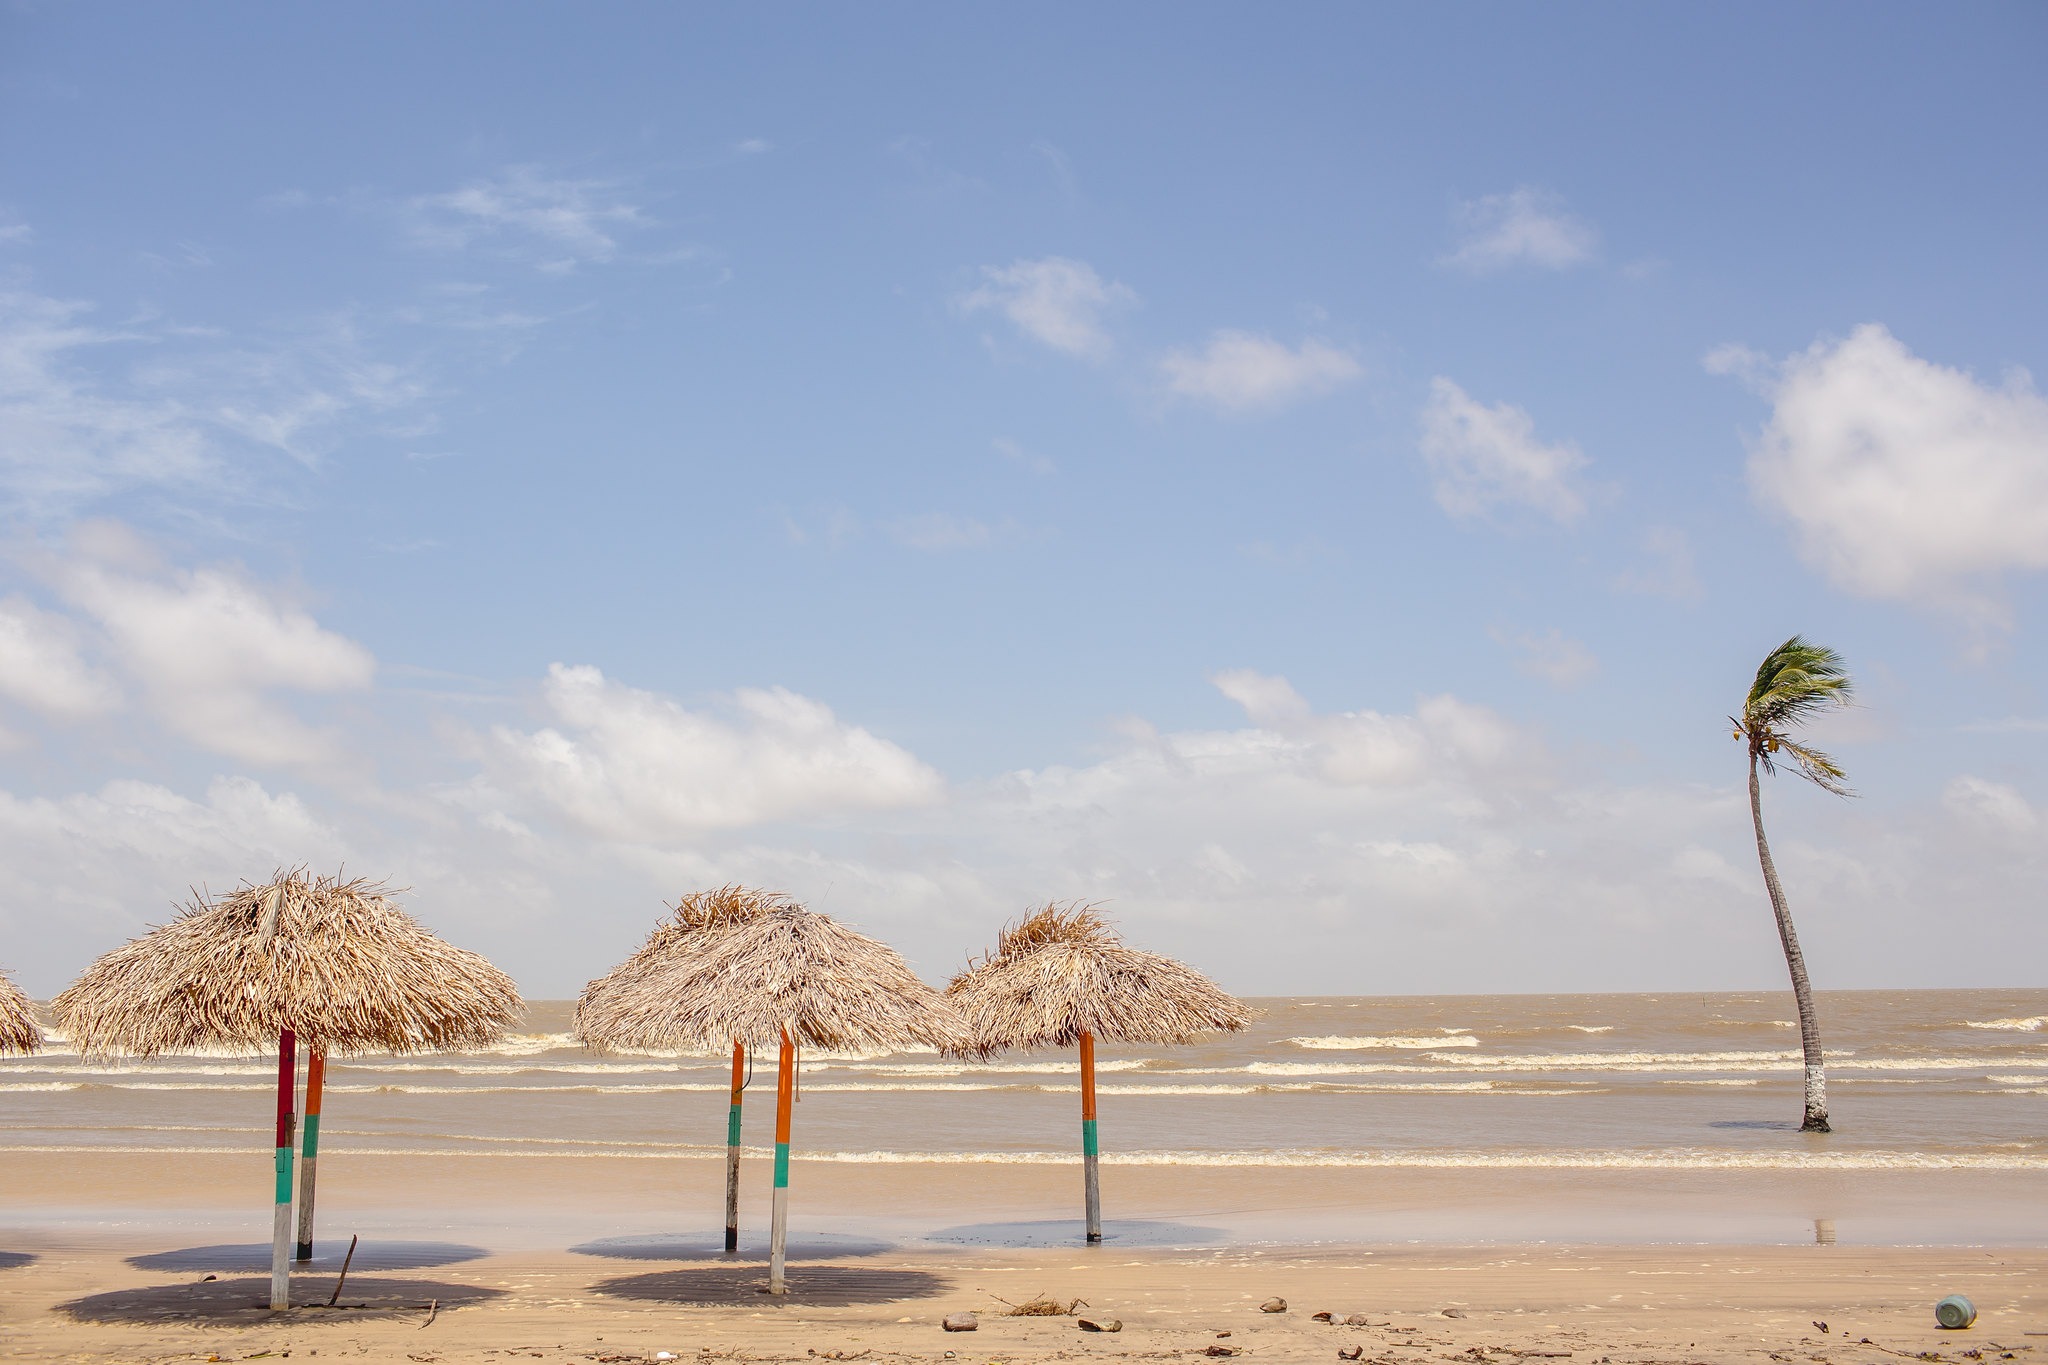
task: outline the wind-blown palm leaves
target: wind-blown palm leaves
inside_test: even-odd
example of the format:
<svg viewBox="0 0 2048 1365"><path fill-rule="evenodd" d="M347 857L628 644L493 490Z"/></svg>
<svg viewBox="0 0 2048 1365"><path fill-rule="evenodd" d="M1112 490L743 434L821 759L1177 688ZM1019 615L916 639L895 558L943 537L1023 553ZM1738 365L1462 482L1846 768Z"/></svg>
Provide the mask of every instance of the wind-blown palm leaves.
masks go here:
<svg viewBox="0 0 2048 1365"><path fill-rule="evenodd" d="M5 974L0 974L0 1054L15 1053L24 1054L36 1052L43 1042L32 1004L23 992Z"/></svg>
<svg viewBox="0 0 2048 1365"><path fill-rule="evenodd" d="M1240 1030L1250 1021L1246 1007L1198 972L1176 960L1126 947L1092 906L1049 904L1003 930L995 951L956 976L946 992L968 1018L974 1040L971 1052L984 1058L1004 1050L1079 1047L1082 1075L1084 1182L1087 1241L1100 1242L1099 1163L1095 1103L1094 1050L1095 1041L1180 1045L1211 1032Z"/></svg>
<svg viewBox="0 0 2048 1365"><path fill-rule="evenodd" d="M769 908L738 915L710 933L677 924L666 940L662 930L635 956L641 965L595 982L578 1014L578 1034L593 1046L654 1051L720 1050L735 1043L748 1047L776 1044L779 1050L775 1174L771 1229L770 1293L784 1293L791 1115L797 1047L866 1051L921 1046L954 1053L971 1049L972 1035L951 1004L915 976L893 949L779 897ZM687 951L655 952L661 942L688 943L692 934L702 934L702 946Z"/></svg>
<svg viewBox="0 0 2048 1365"><path fill-rule="evenodd" d="M1795 635L1773 650L1759 666L1739 717L1731 717L1735 739L1745 742L1749 759L1749 793L1754 832L1762 871L1790 973L1799 1017L1804 1065L1803 1131L1830 1132L1826 1095L1824 1063L1812 990L1794 926L1769 848L1762 819L1760 772L1773 775L1788 758L1800 776L1837 795L1851 796L1842 768L1828 755L1793 738L1790 731L1826 711L1849 703L1854 688L1839 654Z"/></svg>
<svg viewBox="0 0 2048 1365"><path fill-rule="evenodd" d="M632 1002L647 1000L648 983L673 973L681 962L704 949L717 934L792 903L783 895L729 884L715 890L688 894L679 899L670 918L660 922L641 948L608 974L589 983L578 1002L573 1031L580 1042L596 1050L637 1047L633 1021ZM738 1249L738 1200L743 1092L748 1079L748 1048L735 1040L728 1120L725 1251L730 1254Z"/></svg>
<svg viewBox="0 0 2048 1365"><path fill-rule="evenodd" d="M166 1052L278 1050L279 1071L272 1307L289 1306L285 1259L290 1233L296 1053L302 1042L311 1054L304 1150L307 1168L300 1232L302 1259L311 1257L312 1168L317 1156L319 1088L326 1055L483 1048L495 1042L516 1019L523 1005L511 980L482 957L441 942L397 906L384 886L359 879L315 878L298 869L216 899L195 898L175 920L104 955L52 1003L59 1024L84 1056L152 1056Z"/></svg>

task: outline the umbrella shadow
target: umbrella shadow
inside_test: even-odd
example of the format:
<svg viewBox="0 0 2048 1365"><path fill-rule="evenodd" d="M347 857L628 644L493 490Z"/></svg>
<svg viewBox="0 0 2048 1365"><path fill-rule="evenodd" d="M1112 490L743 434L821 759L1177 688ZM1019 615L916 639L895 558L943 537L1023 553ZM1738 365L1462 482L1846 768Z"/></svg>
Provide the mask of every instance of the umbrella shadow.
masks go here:
<svg viewBox="0 0 2048 1365"><path fill-rule="evenodd" d="M671 1305L756 1308L781 1302L800 1303L809 1306L847 1306L877 1304L935 1296L950 1289L950 1281L925 1271L834 1265L801 1265L788 1268L786 1299L767 1298L768 1268L762 1264L685 1269L622 1277L598 1282L593 1291L612 1297Z"/></svg>
<svg viewBox="0 0 2048 1365"><path fill-rule="evenodd" d="M268 1309L269 1281L266 1277L147 1286L99 1293L60 1304L56 1310L79 1322L141 1324L177 1321L256 1325L280 1321L281 1315ZM334 1276L295 1277L291 1288L295 1305L288 1315L295 1322L318 1320L359 1321L451 1310L504 1296L504 1291L490 1287L405 1278L359 1278L351 1274L337 1308L324 1307L334 1288Z"/></svg>
<svg viewBox="0 0 2048 1365"><path fill-rule="evenodd" d="M127 1257L127 1264L138 1269L179 1273L269 1274L273 1247L266 1243L197 1246ZM418 1269L477 1260L490 1254L486 1249L454 1242L381 1240L361 1240L349 1265L351 1277L359 1273ZM348 1253L348 1241L323 1238L312 1261L291 1263L295 1274L311 1270L338 1273Z"/></svg>
<svg viewBox="0 0 2048 1365"><path fill-rule="evenodd" d="M1050 1220L994 1222L952 1226L926 1234L926 1240L943 1243L1008 1247L1085 1246L1085 1226L1080 1220L1056 1219ZM1166 1220L1111 1220L1104 1223L1104 1245L1172 1249L1213 1245L1230 1240L1230 1234L1224 1229Z"/></svg>
<svg viewBox="0 0 2048 1365"><path fill-rule="evenodd" d="M31 1263L38 1258L32 1253L17 1252L0 1250L0 1271L17 1268Z"/></svg>
<svg viewBox="0 0 2048 1365"><path fill-rule="evenodd" d="M569 1247L572 1253L625 1260L658 1261L724 1262L734 1259L765 1261L770 1253L767 1237L742 1237L739 1253L729 1258L723 1250L723 1230L709 1233L655 1234L598 1239ZM821 1233L789 1238L786 1253L793 1259L813 1260L872 1256L893 1249L895 1244L870 1238Z"/></svg>

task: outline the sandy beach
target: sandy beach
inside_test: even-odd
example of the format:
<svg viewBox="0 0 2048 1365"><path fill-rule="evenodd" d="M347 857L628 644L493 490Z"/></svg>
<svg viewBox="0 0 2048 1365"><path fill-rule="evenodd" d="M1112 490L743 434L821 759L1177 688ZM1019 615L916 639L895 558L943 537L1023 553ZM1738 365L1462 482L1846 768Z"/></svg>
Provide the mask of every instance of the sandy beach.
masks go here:
<svg viewBox="0 0 2048 1365"><path fill-rule="evenodd" d="M327 1172L318 1259L293 1281L298 1310L275 1316L263 1304L262 1153L90 1158L15 1152L0 1240L0 1354L10 1359L171 1361L325 1355L415 1361L734 1359L846 1358L987 1361L1092 1357L1334 1360L1351 1347L1377 1362L1568 1360L1584 1365L1740 1360L1877 1362L1935 1352L1942 1360L2033 1359L2048 1328L2048 1250L2038 1245L1855 1246L1864 1218L1827 1221L1837 1244L1813 1245L1811 1222L1715 1224L1705 1214L1738 1206L1758 1172L1658 1182L1635 1170L1600 1179L1461 1174L1466 1193L1364 1173L1235 1171L1214 1185L1169 1169L1111 1168L1109 1242L1092 1250L1078 1245L1067 1169L978 1171L958 1166L800 1166L789 1297L765 1297L758 1179L749 1190L747 1246L735 1261L719 1256L713 1222L670 1215L693 1199L712 1213L719 1168L709 1160L356 1157ZM2044 1206L2032 1177L1917 1172L1918 1195L1871 1193L1869 1203ZM1628 1207L1639 1217L1609 1225L1629 1240L1540 1239L1530 1227L1573 1227L1572 1207ZM1082 1332L1075 1317L1010 1317L1005 1306L1041 1296L1086 1301L1080 1316L1124 1324L1116 1334ZM1969 1295L1982 1315L1968 1332L1937 1330L1931 1306L1948 1293ZM336 1308L326 1309L351 1232L363 1238ZM941 1317L976 1312L974 1334L944 1333ZM1809 1244L1764 1245L1775 1229ZM1645 1237L1661 1217L1669 1240ZM1277 1295L1286 1313L1258 1310Z"/></svg>

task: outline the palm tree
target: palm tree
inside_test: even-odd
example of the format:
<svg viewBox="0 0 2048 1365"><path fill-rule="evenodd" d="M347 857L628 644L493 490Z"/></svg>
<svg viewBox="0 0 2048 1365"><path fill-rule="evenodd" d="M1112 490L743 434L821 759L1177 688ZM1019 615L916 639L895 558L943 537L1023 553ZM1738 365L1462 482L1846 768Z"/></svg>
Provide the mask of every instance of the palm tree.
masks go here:
<svg viewBox="0 0 2048 1365"><path fill-rule="evenodd" d="M1788 756L1800 775L1833 794L1850 797L1843 770L1828 756L1791 738L1789 731L1825 710L1848 703L1853 687L1840 656L1830 649L1809 643L1796 634L1771 652L1759 667L1739 718L1732 718L1735 738L1746 742L1749 759L1749 796L1759 859L1790 973L1799 1019L1805 1077L1802 1131L1829 1132L1823 1057L1811 988L1794 926L1766 839L1761 811L1759 770L1771 775Z"/></svg>

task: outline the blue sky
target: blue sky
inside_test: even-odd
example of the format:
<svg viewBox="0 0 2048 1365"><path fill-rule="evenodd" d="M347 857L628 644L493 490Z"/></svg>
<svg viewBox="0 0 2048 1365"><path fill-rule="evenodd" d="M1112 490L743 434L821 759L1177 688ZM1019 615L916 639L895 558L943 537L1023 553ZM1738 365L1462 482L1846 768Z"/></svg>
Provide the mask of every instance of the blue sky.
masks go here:
<svg viewBox="0 0 2048 1365"><path fill-rule="evenodd" d="M1757 878L1728 714L1764 651L1799 630L1847 656L1864 703L1823 728L1863 795L1851 804L1778 780L1766 801L1819 985L2041 984L2048 699L2042 680L2048 490L2039 153L2048 20L2036 6L1058 7L75 6L15 4L0 23L0 962L43 994L184 894L304 861L391 877L433 927L501 959L535 995L567 995L628 950L676 893L733 879L775 886L891 939L936 976L1034 901L1102 898L1135 940L1185 954L1245 992L1774 987L1784 971ZM1972 949L1927 954L1936 921Z"/></svg>

